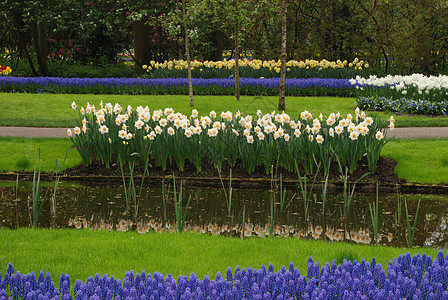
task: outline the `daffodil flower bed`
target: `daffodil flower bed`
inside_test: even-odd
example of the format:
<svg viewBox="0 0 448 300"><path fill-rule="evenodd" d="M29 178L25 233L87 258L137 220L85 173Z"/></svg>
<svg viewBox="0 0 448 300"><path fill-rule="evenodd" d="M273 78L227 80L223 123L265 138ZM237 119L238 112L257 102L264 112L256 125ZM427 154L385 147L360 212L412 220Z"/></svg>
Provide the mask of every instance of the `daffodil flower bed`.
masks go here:
<svg viewBox="0 0 448 300"><path fill-rule="evenodd" d="M49 77L0 77L0 92L54 93L99 94L188 94L188 78L156 78L152 79L136 78L71 78ZM347 79L319 78L292 78L286 80L286 94L290 96L317 95L342 96L353 96L356 90ZM235 80L231 78L193 78L194 94L199 95L235 95ZM240 78L240 92L244 95L278 95L280 83L280 78L245 78Z"/></svg>
<svg viewBox="0 0 448 300"><path fill-rule="evenodd" d="M369 117L359 109L355 109L355 115L342 116L338 113L333 113L328 116L319 115L316 119L307 111L302 112L299 118L295 120L285 113L274 112L265 114L258 110L255 116L230 111L218 113L212 111L206 116L200 116L194 108L190 117L176 112L170 108L155 110L151 112L148 107L139 106L135 109L129 106L125 109L118 104L100 103L98 107L88 103L85 107L78 108L77 104L73 101L72 108L80 112L74 128L66 130L80 154L85 164L90 164L95 159L102 162L107 168L116 161L122 165L128 162L146 162L150 160L165 170L168 165L174 165L182 171L188 159L200 172L204 163L208 162L220 171L224 163L232 167L240 160L244 169L250 174L258 166L263 166L268 174L277 164L292 172L302 169L308 175L320 168L328 174L331 162L337 163L341 172L343 167L347 166L351 174L363 156L367 157L369 171L375 172L381 149L387 141L384 131L387 124L394 129L394 118L386 121Z"/></svg>
<svg viewBox="0 0 448 300"><path fill-rule="evenodd" d="M346 60L328 61L324 59L320 61L307 59L302 61L294 60L289 60L286 65L287 69L287 78L353 78L356 76L368 76L369 72L369 64L356 58L351 63ZM281 60L264 60L255 59L251 60L247 59L239 59L239 72L241 77L267 78L278 77L280 73L281 65ZM234 76L235 60L212 61L205 61L195 60L191 62L192 72L192 77L211 78L228 78ZM171 60L160 63L151 61L141 67L146 70L148 76L152 78L172 78L187 77L187 62L183 60Z"/></svg>
<svg viewBox="0 0 448 300"><path fill-rule="evenodd" d="M90 276L86 282L79 279L74 280L67 274L62 273L59 278L59 289L51 279L51 274L40 271L37 280L35 273L22 275L19 271L15 272L13 265L9 263L6 273L0 284L0 299L49 299L53 300L114 299L118 300L125 299L133 300L154 299L184 299L188 300L217 299L317 299L448 299L448 290L446 280L448 273L448 260L443 251L440 251L434 260L427 254L418 254L413 256L409 253L400 256L389 262L388 266L384 267L373 258L371 262L367 262L363 259L359 262L345 260L339 267L335 261L321 266L310 257L307 264L306 276L302 275L299 269L291 262L288 268L284 266L275 273L272 263L267 269L262 263L259 270L249 267L242 269L238 265L234 271L229 267L224 278L219 271L213 280L208 275L201 279L193 273L188 276L180 275L176 280L170 274L166 276L157 272L147 274L145 271L136 274L132 271L126 272L123 280L105 275Z"/></svg>
<svg viewBox="0 0 448 300"><path fill-rule="evenodd" d="M0 75L5 75L5 76L10 74L12 71L12 69L8 66L1 66L0 64Z"/></svg>

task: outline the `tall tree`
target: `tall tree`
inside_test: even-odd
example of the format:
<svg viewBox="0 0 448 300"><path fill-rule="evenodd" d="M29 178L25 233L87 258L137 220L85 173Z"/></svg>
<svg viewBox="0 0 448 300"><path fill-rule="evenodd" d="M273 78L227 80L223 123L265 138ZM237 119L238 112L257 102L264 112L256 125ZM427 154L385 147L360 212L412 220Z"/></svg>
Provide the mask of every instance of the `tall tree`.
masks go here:
<svg viewBox="0 0 448 300"><path fill-rule="evenodd" d="M282 30L281 53L281 73L280 80L279 99L279 103L278 107L280 111L285 111L285 95L286 79L286 75L287 45L287 15L286 0L281 0L281 8Z"/></svg>
<svg viewBox="0 0 448 300"><path fill-rule="evenodd" d="M190 54L189 41L189 35L187 23L186 1L187 0L182 0L182 10L183 20L185 35L185 46L187 61L187 70L189 82L189 89L190 107L194 107L193 96L193 87L192 83L191 64Z"/></svg>

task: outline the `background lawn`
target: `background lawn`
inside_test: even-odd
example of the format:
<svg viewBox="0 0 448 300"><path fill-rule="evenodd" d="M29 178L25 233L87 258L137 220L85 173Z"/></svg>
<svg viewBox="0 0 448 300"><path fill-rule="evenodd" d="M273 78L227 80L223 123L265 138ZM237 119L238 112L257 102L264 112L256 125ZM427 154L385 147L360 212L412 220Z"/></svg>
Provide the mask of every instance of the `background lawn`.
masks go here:
<svg viewBox="0 0 448 300"><path fill-rule="evenodd" d="M79 106L85 106L88 101L98 107L101 100L105 103L109 102L113 104L118 103L123 107L130 105L135 108L140 105L149 107L151 111L171 107L176 111L190 115L193 108L189 107L189 97L182 95L108 95L62 94L34 94L0 93L0 126L56 127L70 127L76 112L71 109L71 104L74 100ZM254 114L259 108L264 114L278 109L278 96L243 96L238 103L233 96L194 96L195 107L201 115L208 115L210 111L214 110L218 113L229 110L233 112L239 110L244 113ZM327 115L333 112L339 112L344 115L349 113L354 114L355 104L355 98L329 97L286 97L286 112L292 117L297 119L302 111L309 110L316 118L320 113ZM396 120L396 127L423 126L448 126L448 117L434 117L397 115ZM369 116L377 115L384 119L388 119L394 113L386 112L368 112Z"/></svg>

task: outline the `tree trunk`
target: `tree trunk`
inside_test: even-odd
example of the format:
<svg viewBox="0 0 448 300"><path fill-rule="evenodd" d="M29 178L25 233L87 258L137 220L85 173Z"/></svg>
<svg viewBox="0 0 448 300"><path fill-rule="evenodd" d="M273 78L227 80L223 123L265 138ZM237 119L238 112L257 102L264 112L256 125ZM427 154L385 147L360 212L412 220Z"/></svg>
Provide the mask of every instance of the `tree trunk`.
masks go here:
<svg viewBox="0 0 448 300"><path fill-rule="evenodd" d="M151 54L149 48L150 43L149 36L149 26L145 24L145 20L140 20L136 21L133 21L132 25L133 39L134 50L135 70L139 73L144 72L141 65L148 64L151 59Z"/></svg>
<svg viewBox="0 0 448 300"><path fill-rule="evenodd" d="M224 34L222 30L220 30L216 32L216 46L215 44L216 49L214 61L221 61L223 56L224 42Z"/></svg>
<svg viewBox="0 0 448 300"><path fill-rule="evenodd" d="M281 6L282 28L282 32L281 55L281 71L280 80L279 103L278 108L281 112L285 110L285 95L286 77L286 73L287 41L287 25L286 0L281 0Z"/></svg>
<svg viewBox="0 0 448 300"><path fill-rule="evenodd" d="M17 36L17 42L19 50L19 52L23 52L23 53L25 57L28 61L30 68L34 76L38 77L38 73L35 68L33 62L29 53L27 47L26 41L22 31L23 27L23 23L20 15L13 15L12 18L14 23L16 38Z"/></svg>
<svg viewBox="0 0 448 300"><path fill-rule="evenodd" d="M239 23L237 20L237 24L235 27L235 97L236 101L239 101L240 99L240 94L239 75Z"/></svg>
<svg viewBox="0 0 448 300"><path fill-rule="evenodd" d="M189 82L189 89L190 107L194 107L193 96L192 75L191 72L191 64L189 48L189 40L187 22L186 7L185 0L182 0L183 19L185 34L185 45L187 61L187 70Z"/></svg>
<svg viewBox="0 0 448 300"><path fill-rule="evenodd" d="M34 48L35 46L36 57L39 67L39 74L42 76L48 76L47 60L46 33L45 27L42 23L33 22L32 26L33 40Z"/></svg>

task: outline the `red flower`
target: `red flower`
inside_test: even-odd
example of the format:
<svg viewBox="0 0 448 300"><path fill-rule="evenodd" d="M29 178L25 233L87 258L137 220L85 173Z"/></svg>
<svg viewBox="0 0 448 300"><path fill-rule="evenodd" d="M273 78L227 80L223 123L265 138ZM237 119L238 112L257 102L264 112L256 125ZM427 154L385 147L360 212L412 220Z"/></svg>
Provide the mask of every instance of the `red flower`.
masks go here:
<svg viewBox="0 0 448 300"><path fill-rule="evenodd" d="M152 42L155 43L156 43L156 39L152 39Z"/></svg>

